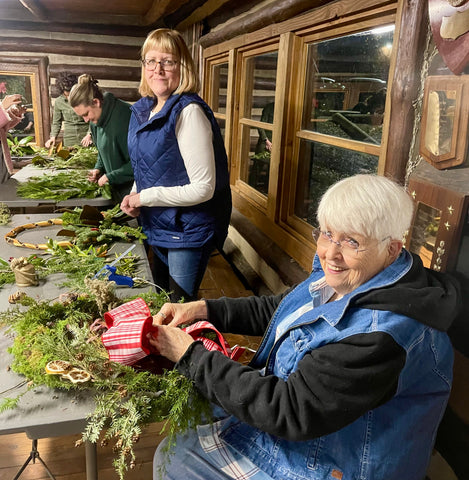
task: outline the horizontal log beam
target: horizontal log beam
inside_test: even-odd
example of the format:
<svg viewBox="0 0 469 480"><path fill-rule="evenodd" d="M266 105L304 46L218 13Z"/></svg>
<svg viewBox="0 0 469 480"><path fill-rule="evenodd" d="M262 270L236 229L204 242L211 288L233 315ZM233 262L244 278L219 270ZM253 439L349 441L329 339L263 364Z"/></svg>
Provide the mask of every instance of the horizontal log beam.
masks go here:
<svg viewBox="0 0 469 480"><path fill-rule="evenodd" d="M103 88L103 91L112 93L116 97L122 100L129 102L134 102L140 99L141 97L137 89L127 88L122 88L114 87L112 88Z"/></svg>
<svg viewBox="0 0 469 480"><path fill-rule="evenodd" d="M230 22L226 25L201 37L199 43L204 48L217 44L243 34L249 33L260 29L268 25L278 23L317 7L329 3L329 0L319 0L312 5L311 0L281 0L275 2L263 9L258 9L251 12L248 12L235 22Z"/></svg>
<svg viewBox="0 0 469 480"><path fill-rule="evenodd" d="M31 52L45 54L49 53L52 54L67 55L89 57L95 57L138 60L140 57L140 47L124 45L106 44L78 41L59 41L50 39L30 38L18 38L4 37L0 35L0 51L9 52Z"/></svg>
<svg viewBox="0 0 469 480"><path fill-rule="evenodd" d="M151 29L149 26L142 27L138 26L99 24L72 24L48 22L47 27L47 31L52 32L83 34L95 34L113 36L145 37ZM33 22L4 20L0 20L0 31L4 30L35 31L43 31L45 27L44 23Z"/></svg>
<svg viewBox="0 0 469 480"><path fill-rule="evenodd" d="M127 67L108 65L79 65L75 64L71 65L63 64L55 64L50 66L49 70L51 78L55 78L62 72L66 71L78 76L84 73L91 74L96 80L107 79L125 81L140 81L141 75L141 67Z"/></svg>

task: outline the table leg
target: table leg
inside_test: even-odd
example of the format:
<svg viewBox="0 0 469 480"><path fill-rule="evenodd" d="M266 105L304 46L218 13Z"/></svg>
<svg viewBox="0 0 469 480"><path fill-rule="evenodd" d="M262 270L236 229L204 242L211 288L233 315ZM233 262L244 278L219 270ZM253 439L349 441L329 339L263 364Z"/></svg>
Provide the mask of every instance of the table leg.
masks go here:
<svg viewBox="0 0 469 480"><path fill-rule="evenodd" d="M85 441L86 468L86 480L98 480L97 454L97 447L96 443L88 442L90 441Z"/></svg>

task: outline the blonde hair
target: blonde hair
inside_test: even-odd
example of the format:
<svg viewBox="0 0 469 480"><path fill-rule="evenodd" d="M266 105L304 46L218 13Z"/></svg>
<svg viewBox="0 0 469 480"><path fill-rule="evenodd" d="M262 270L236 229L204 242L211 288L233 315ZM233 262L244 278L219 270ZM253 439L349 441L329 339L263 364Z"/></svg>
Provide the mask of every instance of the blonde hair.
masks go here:
<svg viewBox="0 0 469 480"><path fill-rule="evenodd" d="M142 61L144 59L147 52L151 50L156 50L164 53L168 53L175 56L180 64L180 80L178 88L173 93L175 94L190 93L197 93L200 89L200 82L196 70L195 64L187 46L181 34L175 30L164 28L153 30L149 33L142 47L141 54ZM154 97L154 94L145 78L145 68L142 63L141 78L139 92L142 96L147 96Z"/></svg>
<svg viewBox="0 0 469 480"><path fill-rule="evenodd" d="M93 102L93 99L99 99L102 103L104 99L102 92L98 86L98 81L88 74L83 74L78 77L78 82L71 88L68 100L72 108L80 105L91 106Z"/></svg>

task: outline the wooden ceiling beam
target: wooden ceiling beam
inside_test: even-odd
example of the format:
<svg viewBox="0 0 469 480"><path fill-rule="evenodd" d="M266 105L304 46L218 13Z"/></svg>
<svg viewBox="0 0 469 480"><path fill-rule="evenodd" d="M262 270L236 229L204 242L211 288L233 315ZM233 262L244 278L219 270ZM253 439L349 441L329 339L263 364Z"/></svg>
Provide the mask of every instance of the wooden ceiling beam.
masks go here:
<svg viewBox="0 0 469 480"><path fill-rule="evenodd" d="M147 26L150 25L164 25L163 18L167 15L177 10L184 4L186 0L154 0L150 8L145 15L141 18L141 25Z"/></svg>
<svg viewBox="0 0 469 480"><path fill-rule="evenodd" d="M36 0L19 0L20 3L37 18L42 21L48 21L48 13L46 9Z"/></svg>
<svg viewBox="0 0 469 480"><path fill-rule="evenodd" d="M230 0L208 0L196 9L188 16L186 18L176 25L176 29L181 31L186 29L190 26L205 19L207 17L211 15L225 4L230 2Z"/></svg>
<svg viewBox="0 0 469 480"><path fill-rule="evenodd" d="M168 11L165 15L164 20L165 24L172 28L177 28L175 27L194 12L194 11L203 6L206 0L192 0L188 2L187 1L182 5L177 10L170 14Z"/></svg>

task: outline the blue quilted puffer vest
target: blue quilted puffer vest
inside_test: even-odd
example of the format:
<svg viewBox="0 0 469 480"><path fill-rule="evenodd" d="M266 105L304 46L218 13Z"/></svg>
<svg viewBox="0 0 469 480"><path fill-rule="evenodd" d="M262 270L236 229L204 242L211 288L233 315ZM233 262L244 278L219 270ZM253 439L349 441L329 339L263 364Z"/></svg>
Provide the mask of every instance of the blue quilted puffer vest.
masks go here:
<svg viewBox="0 0 469 480"><path fill-rule="evenodd" d="M204 110L212 126L216 168L216 185L214 195L209 201L190 207L142 207L140 217L141 224L150 245L171 248L198 248L213 239L217 247L221 248L226 237L231 213L231 195L227 159L222 137L217 123L209 106L196 94L171 95L162 110L148 121L150 111L154 105L154 100L149 97L142 98L131 107L132 114L129 126L128 147L138 191L155 186L181 186L189 183L189 178L179 150L175 133L176 122L182 109L190 103L198 103Z"/></svg>

